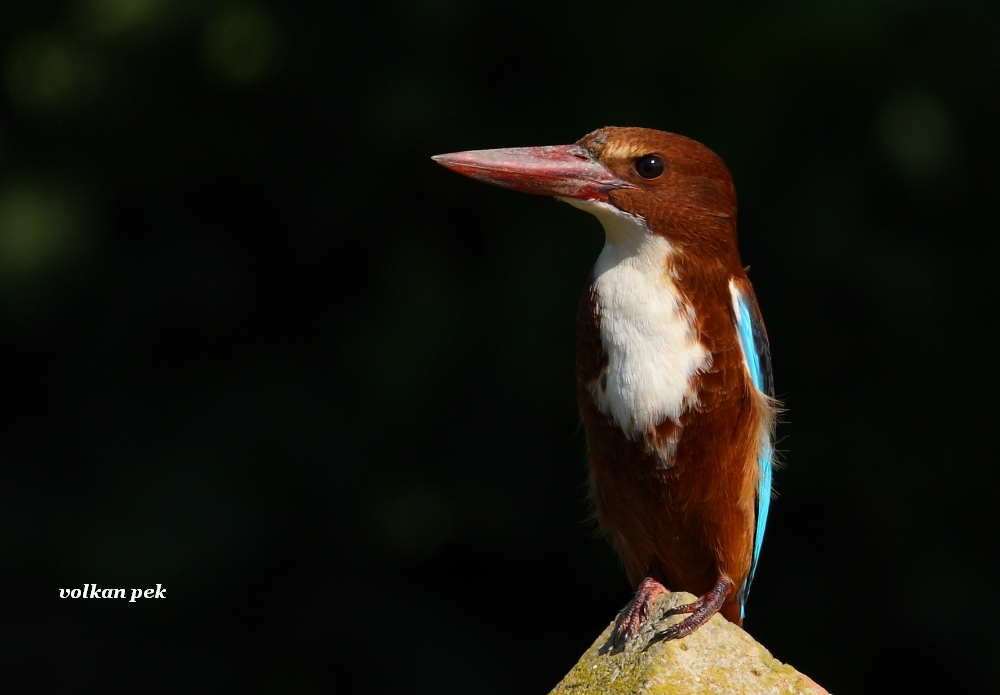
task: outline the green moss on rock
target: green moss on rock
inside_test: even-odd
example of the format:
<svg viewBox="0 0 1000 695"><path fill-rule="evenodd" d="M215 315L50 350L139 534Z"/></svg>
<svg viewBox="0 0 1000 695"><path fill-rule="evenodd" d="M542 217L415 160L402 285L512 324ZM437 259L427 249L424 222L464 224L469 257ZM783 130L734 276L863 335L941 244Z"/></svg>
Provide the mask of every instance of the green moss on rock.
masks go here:
<svg viewBox="0 0 1000 695"><path fill-rule="evenodd" d="M679 640L649 644L654 633L684 616L662 619L663 612L675 606L691 602L696 598L686 593L673 593L659 598L639 632L625 647L614 648L611 642L612 622L550 695L624 695L628 694L657 695L756 695L826 695L825 691L793 668L778 661L761 645L755 642L746 632L717 615L690 636Z"/></svg>

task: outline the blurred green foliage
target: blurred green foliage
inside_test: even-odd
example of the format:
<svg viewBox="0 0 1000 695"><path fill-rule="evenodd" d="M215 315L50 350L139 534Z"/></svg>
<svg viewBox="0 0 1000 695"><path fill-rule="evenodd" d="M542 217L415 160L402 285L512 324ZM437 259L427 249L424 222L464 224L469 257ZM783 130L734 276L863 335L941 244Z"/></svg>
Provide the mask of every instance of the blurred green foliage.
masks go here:
<svg viewBox="0 0 1000 695"><path fill-rule="evenodd" d="M170 0L8 0L0 9L0 319L4 405L0 443L0 583L11 600L3 614L3 668L11 692L200 691L546 692L630 596L616 559L587 521L583 443L573 398L575 301L603 241L598 222L568 207L475 184L432 165L432 153L489 147L567 143L602 125L644 125L703 140L728 161L740 194L740 243L770 331L778 389L789 409L781 430L784 465L746 628L775 653L835 692L994 691L1000 680L994 606L981 595L998 569L1000 468L994 448L999 236L995 217L1000 79L999 5L983 1L629 3L387 2L356 4ZM91 582L107 587L167 586L169 600L142 604L60 601L57 591Z"/></svg>

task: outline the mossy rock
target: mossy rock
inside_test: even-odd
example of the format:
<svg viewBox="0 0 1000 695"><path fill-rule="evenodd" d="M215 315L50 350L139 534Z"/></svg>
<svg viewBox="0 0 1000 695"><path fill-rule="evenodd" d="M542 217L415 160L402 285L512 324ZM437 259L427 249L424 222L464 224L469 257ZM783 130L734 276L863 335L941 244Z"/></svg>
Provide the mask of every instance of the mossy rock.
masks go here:
<svg viewBox="0 0 1000 695"><path fill-rule="evenodd" d="M696 600L693 595L678 592L660 596L637 635L624 646L614 647L611 640L614 621L601 635L550 695L755 695L826 695L826 691L790 666L781 663L740 628L717 615L689 636L678 640L649 644L654 633L685 617L680 615L662 620L663 611Z"/></svg>

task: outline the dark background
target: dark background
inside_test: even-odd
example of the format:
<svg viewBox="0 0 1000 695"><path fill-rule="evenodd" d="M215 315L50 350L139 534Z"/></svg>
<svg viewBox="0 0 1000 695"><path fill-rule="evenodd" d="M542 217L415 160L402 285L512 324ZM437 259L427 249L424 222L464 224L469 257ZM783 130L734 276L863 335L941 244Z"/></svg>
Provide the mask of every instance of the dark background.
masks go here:
<svg viewBox="0 0 1000 695"><path fill-rule="evenodd" d="M997 435L998 346L1000 3L886 0L731 2L294 2L262 4L184 0L5 0L0 11L0 405L0 664L11 692L544 693L556 683L631 595L616 558L586 519L584 458L573 384L575 303L604 239L597 221L567 206L474 183L432 165L431 154L475 148L568 143L602 125L641 125L683 133L708 144L729 163L739 192L741 246L770 332L778 391L788 407L780 432L784 463L745 627L778 656L838 693L1000 690L997 588L1000 507ZM167 587L166 601L60 600L59 588Z"/></svg>

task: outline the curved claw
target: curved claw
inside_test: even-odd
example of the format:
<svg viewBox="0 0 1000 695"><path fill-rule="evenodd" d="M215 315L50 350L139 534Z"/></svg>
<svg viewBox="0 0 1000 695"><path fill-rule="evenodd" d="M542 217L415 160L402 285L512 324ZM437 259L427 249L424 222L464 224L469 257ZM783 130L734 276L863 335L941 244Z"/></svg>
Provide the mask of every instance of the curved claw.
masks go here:
<svg viewBox="0 0 1000 695"><path fill-rule="evenodd" d="M658 575L651 573L638 586L635 595L626 608L623 613L614 635L613 644L616 646L631 639L638 631L655 599L659 594L668 592L667 588L659 581Z"/></svg>
<svg viewBox="0 0 1000 695"><path fill-rule="evenodd" d="M701 604L700 598L699 601L675 607L664 612L661 617L663 619L676 615L694 613Z"/></svg>
<svg viewBox="0 0 1000 695"><path fill-rule="evenodd" d="M692 633L719 611L733 587L732 581L724 576L719 578L713 589L692 603L679 606L665 612L663 617L682 614L691 614L686 619L655 634L650 641L650 645L657 642L682 638Z"/></svg>

